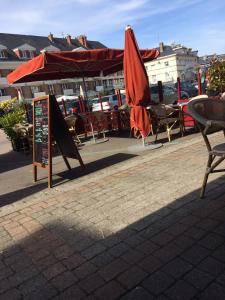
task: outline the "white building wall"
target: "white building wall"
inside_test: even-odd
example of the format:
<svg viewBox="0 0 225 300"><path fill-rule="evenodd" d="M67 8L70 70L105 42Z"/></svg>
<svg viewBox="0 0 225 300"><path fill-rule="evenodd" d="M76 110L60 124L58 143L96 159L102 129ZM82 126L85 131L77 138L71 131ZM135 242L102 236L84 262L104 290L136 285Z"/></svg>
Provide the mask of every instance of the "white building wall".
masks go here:
<svg viewBox="0 0 225 300"><path fill-rule="evenodd" d="M196 68L197 64L197 56L178 54L174 54L170 55L161 57L158 58L153 61L145 63L145 65L150 84L156 84L158 80L163 82L163 83L167 82L171 82L175 83L177 81L177 77L179 77L184 80L185 79L187 79L192 75L188 73L193 73ZM184 76L188 77L188 78L184 78Z"/></svg>
<svg viewBox="0 0 225 300"><path fill-rule="evenodd" d="M150 84L154 84L158 81L167 82L175 82L177 78L177 71L176 54L173 54L168 56L160 57L153 61L145 63L146 69L149 79Z"/></svg>

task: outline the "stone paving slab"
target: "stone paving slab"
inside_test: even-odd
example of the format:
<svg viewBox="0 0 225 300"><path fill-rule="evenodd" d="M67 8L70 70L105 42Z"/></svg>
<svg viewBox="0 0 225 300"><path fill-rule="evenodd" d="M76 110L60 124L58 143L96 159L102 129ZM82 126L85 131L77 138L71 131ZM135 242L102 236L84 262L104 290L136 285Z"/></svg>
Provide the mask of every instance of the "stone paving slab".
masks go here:
<svg viewBox="0 0 225 300"><path fill-rule="evenodd" d="M210 175L205 199L199 200L199 189L202 182L207 155L202 140L197 137L185 143L147 154L83 177L49 191L41 192L1 208L0 225L0 299L133 299L225 299L225 206L224 197L225 187L224 182L225 178L222 174ZM221 135L215 134L210 137L215 143L221 139Z"/></svg>

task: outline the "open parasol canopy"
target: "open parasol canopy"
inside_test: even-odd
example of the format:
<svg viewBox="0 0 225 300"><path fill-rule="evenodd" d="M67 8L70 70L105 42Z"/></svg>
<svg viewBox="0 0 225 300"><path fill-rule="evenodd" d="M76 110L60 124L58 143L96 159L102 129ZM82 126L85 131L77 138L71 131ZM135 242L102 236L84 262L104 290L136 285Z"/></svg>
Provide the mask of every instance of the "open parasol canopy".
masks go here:
<svg viewBox="0 0 225 300"><path fill-rule="evenodd" d="M37 56L19 67L8 75L7 78L9 84L48 80L62 79L80 77L80 78L89 77L94 77L108 75L123 69L123 64L124 50L120 49L113 49L105 48L103 49L99 49L83 51L78 51L70 52L72 51L58 52L46 52ZM149 61L157 57L157 50L153 49L148 49L144 50L139 50L143 61Z"/></svg>
<svg viewBox="0 0 225 300"><path fill-rule="evenodd" d="M150 132L150 122L148 114L145 105L150 102L150 98L149 83L148 78L145 67L143 62L145 61L138 47L134 33L130 26L127 26L125 33L124 65L124 74L126 94L126 100L129 106L131 107L130 120L131 129L134 129L134 133L137 137L140 133L143 139L148 136ZM159 54L157 50L154 50L154 58L156 58Z"/></svg>

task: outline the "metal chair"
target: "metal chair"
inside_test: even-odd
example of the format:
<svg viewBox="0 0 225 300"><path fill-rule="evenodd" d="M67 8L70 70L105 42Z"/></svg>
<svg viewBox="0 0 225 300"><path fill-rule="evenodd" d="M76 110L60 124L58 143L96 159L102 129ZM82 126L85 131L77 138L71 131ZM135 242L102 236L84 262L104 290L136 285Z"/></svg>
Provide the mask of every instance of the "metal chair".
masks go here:
<svg viewBox="0 0 225 300"><path fill-rule="evenodd" d="M225 171L225 169L215 169L225 158L225 143L220 144L212 146L209 141L208 136L211 133L219 131L223 131L225 136L225 100L217 100L202 98L199 99L194 99L188 103L188 112L196 121L198 127L202 135L208 151L208 160L201 190L200 194L200 198L204 198L205 190L209 174L212 173L221 172ZM216 161L216 156L218 158Z"/></svg>

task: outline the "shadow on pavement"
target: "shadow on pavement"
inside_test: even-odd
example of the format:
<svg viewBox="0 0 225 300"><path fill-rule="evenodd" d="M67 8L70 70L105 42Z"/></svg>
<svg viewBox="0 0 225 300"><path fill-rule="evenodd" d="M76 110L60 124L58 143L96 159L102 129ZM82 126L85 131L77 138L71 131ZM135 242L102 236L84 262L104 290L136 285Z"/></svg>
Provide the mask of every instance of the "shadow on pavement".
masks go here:
<svg viewBox="0 0 225 300"><path fill-rule="evenodd" d="M78 178L103 169L114 165L132 158L136 157L138 155L133 154L119 153L113 155L105 157L95 161L90 162L86 164L85 165L85 169L82 173L80 166L73 168L69 171L66 171L58 173L56 175L64 179L69 179L69 180ZM75 162L71 160L71 168L73 164ZM61 184L60 181L59 184Z"/></svg>
<svg viewBox="0 0 225 300"><path fill-rule="evenodd" d="M0 154L0 173L6 172L11 170L15 169L28 165L32 163L32 159L31 155L26 155L20 152L11 151L3 154Z"/></svg>
<svg viewBox="0 0 225 300"><path fill-rule="evenodd" d="M76 163L76 167L69 171L69 170L62 172L58 173L57 174L53 164L53 187L65 183L65 178L67 182L68 181L93 173L108 167L119 163L135 157L137 155L129 154L119 153L85 164L85 170L86 171L82 172L81 168L76 160L71 161L71 168L74 162ZM32 185L9 193L4 194L0 194L0 207L10 204L41 191L47 188L47 177L46 177L39 178L37 182ZM33 178L31 176L30 181L32 182ZM47 176L47 172L45 172L46 176ZM62 183L62 178L64 180Z"/></svg>
<svg viewBox="0 0 225 300"><path fill-rule="evenodd" d="M11 222L5 222L1 228L1 248L0 289L1 299L50 299L121 299L125 300L178 299L225 299L225 210L223 177L207 185L207 196L203 201L198 198L199 190L195 191L182 197L128 226L110 233L107 229L107 224L112 229L120 224L123 217L122 212L115 215L115 220L103 218L105 225L96 224L90 215L81 215L76 213L79 203L66 198L60 202L56 209L50 212L50 201L49 206L44 207L44 201L39 202L39 211L25 209L19 212L25 217L19 218L19 214L11 216Z"/></svg>

